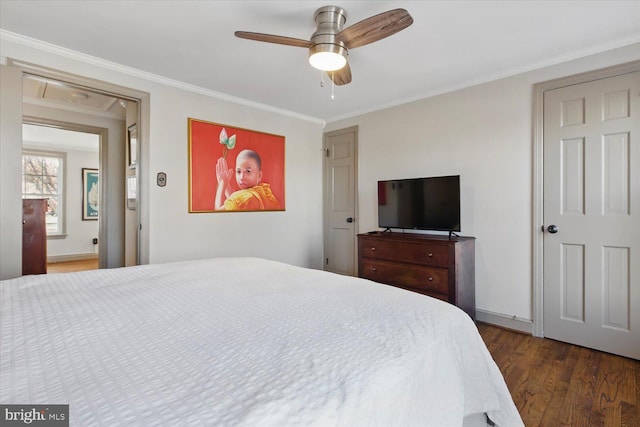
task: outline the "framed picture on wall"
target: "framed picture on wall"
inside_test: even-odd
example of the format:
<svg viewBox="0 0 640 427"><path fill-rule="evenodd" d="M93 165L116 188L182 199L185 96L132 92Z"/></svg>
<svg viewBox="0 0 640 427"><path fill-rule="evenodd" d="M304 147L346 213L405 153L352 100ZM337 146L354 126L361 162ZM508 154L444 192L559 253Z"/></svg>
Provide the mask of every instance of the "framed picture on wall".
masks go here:
<svg viewBox="0 0 640 427"><path fill-rule="evenodd" d="M82 220L98 220L99 216L99 174L98 169L82 168L82 184L83 194L82 199L83 203L82 210Z"/></svg>
<svg viewBox="0 0 640 427"><path fill-rule="evenodd" d="M285 137L277 135L189 118L188 123L189 197L189 213L209 212L252 211L285 211Z"/></svg>
<svg viewBox="0 0 640 427"><path fill-rule="evenodd" d="M137 164L137 124L132 124L134 125L129 126L127 133L128 160L129 168L134 169Z"/></svg>

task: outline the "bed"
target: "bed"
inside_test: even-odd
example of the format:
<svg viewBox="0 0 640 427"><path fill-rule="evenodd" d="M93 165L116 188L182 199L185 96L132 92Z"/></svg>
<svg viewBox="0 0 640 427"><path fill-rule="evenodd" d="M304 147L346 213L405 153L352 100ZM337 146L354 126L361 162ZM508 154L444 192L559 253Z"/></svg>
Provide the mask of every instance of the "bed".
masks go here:
<svg viewBox="0 0 640 427"><path fill-rule="evenodd" d="M68 404L70 425L137 426L162 425L215 426L458 426L476 423L511 427L523 425L502 377L471 319L458 308L426 296L364 280L257 258L218 258L203 260L81 272L24 277L0 282L0 404Z"/></svg>

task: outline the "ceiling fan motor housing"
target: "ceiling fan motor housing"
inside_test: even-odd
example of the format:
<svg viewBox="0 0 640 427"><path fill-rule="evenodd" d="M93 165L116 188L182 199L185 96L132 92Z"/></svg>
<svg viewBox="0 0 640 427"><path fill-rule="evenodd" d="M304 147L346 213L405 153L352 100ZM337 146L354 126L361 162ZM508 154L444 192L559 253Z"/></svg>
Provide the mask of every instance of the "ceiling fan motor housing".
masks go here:
<svg viewBox="0 0 640 427"><path fill-rule="evenodd" d="M348 50L343 42L336 40L336 35L342 30L347 18L345 10L336 6L326 6L319 9L315 12L314 19L317 25L317 29L310 38L312 45L309 49L309 57L319 52L329 52L338 54L346 58L348 54Z"/></svg>

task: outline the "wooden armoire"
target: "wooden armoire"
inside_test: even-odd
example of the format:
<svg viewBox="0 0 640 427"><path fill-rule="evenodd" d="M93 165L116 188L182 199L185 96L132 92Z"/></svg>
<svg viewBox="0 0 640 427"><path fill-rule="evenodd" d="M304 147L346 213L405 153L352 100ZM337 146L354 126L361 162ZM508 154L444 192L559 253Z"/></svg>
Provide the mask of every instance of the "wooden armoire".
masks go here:
<svg viewBox="0 0 640 427"><path fill-rule="evenodd" d="M22 245L22 275L37 274L45 274L47 271L47 241L45 215L47 210L47 199L23 199L23 222Z"/></svg>

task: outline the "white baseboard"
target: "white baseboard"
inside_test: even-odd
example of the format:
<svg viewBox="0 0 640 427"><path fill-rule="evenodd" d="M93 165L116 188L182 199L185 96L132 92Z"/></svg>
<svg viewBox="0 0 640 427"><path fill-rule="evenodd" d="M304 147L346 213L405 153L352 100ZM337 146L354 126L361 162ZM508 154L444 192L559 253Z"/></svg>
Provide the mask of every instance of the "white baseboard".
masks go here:
<svg viewBox="0 0 640 427"><path fill-rule="evenodd" d="M93 253L85 253L71 254L52 256L47 256L47 262L50 263L66 262L71 261L76 261L92 259L97 259L99 254Z"/></svg>
<svg viewBox="0 0 640 427"><path fill-rule="evenodd" d="M506 315L478 309L476 309L476 321L494 325L517 331L533 335L533 320L524 319Z"/></svg>

